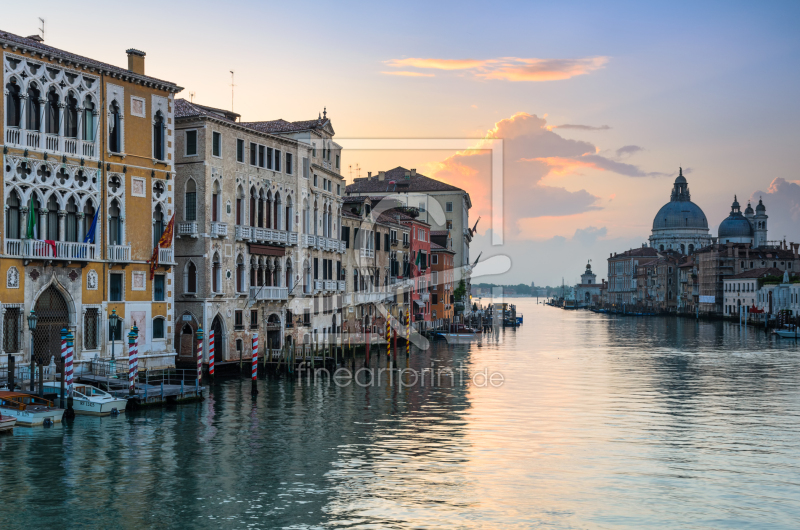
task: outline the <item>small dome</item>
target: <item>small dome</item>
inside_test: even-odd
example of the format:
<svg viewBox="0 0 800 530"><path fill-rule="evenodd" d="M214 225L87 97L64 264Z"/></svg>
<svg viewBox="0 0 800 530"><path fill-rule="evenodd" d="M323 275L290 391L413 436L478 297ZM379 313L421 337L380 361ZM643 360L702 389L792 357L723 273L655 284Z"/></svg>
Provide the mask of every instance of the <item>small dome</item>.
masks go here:
<svg viewBox="0 0 800 530"><path fill-rule="evenodd" d="M760 213L767 211L761 199L759 199L759 202L756 208L756 211Z"/></svg>
<svg viewBox="0 0 800 530"><path fill-rule="evenodd" d="M688 182L682 174L682 168L683 167L679 168L679 175L676 179L675 182L677 184L685 184Z"/></svg>
<svg viewBox="0 0 800 530"><path fill-rule="evenodd" d="M747 207L745 210L745 215L753 215L754 211L749 201Z"/></svg>
<svg viewBox="0 0 800 530"><path fill-rule="evenodd" d="M740 205L736 196L735 194L734 200L732 204L732 212L739 211L740 209Z"/></svg>
<svg viewBox="0 0 800 530"><path fill-rule="evenodd" d="M745 238L752 237L753 235L752 227L750 223L740 212L730 214L720 225L718 232L718 237L720 241L726 238Z"/></svg>

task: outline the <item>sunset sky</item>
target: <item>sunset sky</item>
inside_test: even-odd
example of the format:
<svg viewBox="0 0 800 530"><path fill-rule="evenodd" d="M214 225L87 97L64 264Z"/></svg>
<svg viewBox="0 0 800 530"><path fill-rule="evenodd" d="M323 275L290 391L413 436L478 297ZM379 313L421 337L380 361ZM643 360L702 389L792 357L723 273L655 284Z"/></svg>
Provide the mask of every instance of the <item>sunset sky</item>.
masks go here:
<svg viewBox="0 0 800 530"><path fill-rule="evenodd" d="M6 3L1 29L25 36L37 32L39 15L46 19L45 43L124 67L127 47L146 51L146 73L186 87L181 96L211 106L231 108L231 70L236 71L234 109L244 120L313 118L326 107L342 146L348 138L446 138L479 140L487 136L504 139L505 246L490 245L489 153L458 153L434 150L344 151L343 174L350 181L350 166L360 166L362 175L401 165L466 188L473 198L472 220L482 217L471 254L506 254L512 258L512 271L484 281L548 284L577 281L587 259L592 259L599 278L605 277L607 254L646 242L655 212L666 202L679 166L683 167L694 200L708 216L714 236L736 193L741 203L762 195L770 218L770 239L800 240L800 176L798 172L797 125L800 121L800 5L793 3L607 3L454 3L234 2L83 2L80 7L64 2Z"/></svg>

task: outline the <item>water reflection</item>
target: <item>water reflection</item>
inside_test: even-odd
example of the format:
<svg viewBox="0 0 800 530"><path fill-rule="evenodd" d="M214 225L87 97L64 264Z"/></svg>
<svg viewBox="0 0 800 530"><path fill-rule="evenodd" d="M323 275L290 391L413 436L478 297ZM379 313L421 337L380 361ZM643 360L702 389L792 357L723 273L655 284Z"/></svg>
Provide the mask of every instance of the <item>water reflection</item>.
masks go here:
<svg viewBox="0 0 800 530"><path fill-rule="evenodd" d="M764 527L793 529L800 518L800 471L795 461L800 445L800 365L797 345L728 323L656 318L619 317L548 308L521 301L526 325L480 344L436 347L411 353L409 369L465 367L467 377L434 385L339 386L280 377L259 382L259 395L252 397L249 379L219 381L203 403L99 418L83 417L51 429L17 428L13 436L0 436L0 528L62 527L287 528L528 528L538 526L562 528L666 527L677 528ZM485 369L502 371L506 381L500 388L474 386L468 376ZM372 359L375 366L386 367L384 356Z"/></svg>

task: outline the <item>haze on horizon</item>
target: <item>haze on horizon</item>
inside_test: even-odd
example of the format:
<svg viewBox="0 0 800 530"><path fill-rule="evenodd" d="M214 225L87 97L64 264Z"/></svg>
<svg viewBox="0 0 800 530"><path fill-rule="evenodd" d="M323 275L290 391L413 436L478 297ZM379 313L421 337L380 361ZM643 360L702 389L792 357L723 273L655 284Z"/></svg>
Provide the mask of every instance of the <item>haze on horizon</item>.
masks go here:
<svg viewBox="0 0 800 530"><path fill-rule="evenodd" d="M162 3L143 0L120 16L102 2L85 2L82 7L54 2L4 4L3 30L25 36L37 33L39 16L46 18L46 44L123 66L127 47L145 50L147 74L169 80L186 88L179 96L212 106L231 109L230 69L236 71L234 109L246 121L265 119L310 120L326 107L341 144L348 138L470 138L503 138L505 154L504 246L491 246L489 156L486 151L343 151L343 176L351 181L351 167L374 173L401 165L466 188L473 200L472 223L481 216L470 257L504 254L512 257L512 269L504 275L478 278L474 282L555 284L575 283L589 258L599 278L605 278L607 255L646 243L655 213L667 200L679 166L683 166L694 201L705 211L713 235L728 212L735 193L742 204L763 197L770 223L770 239L800 240L800 186L796 126L800 117L800 73L792 65L800 64L800 6L794 3L759 4L707 2L680 5L627 2L604 3L508 3L500 6L465 2L384 4L228 2L224 7L207 1Z"/></svg>

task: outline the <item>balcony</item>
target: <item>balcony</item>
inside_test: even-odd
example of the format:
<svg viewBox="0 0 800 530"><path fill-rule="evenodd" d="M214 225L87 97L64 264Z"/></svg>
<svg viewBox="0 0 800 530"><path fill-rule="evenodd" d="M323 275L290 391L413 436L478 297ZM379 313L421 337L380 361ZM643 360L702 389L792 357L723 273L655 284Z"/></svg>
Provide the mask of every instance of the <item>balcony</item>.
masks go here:
<svg viewBox="0 0 800 530"><path fill-rule="evenodd" d="M158 257L159 265L175 265L174 256L174 250L171 248L159 248Z"/></svg>
<svg viewBox="0 0 800 530"><path fill-rule="evenodd" d="M334 292L337 290L337 281L335 280L324 280L324 289L325 291Z"/></svg>
<svg viewBox="0 0 800 530"><path fill-rule="evenodd" d="M409 248L410 246L410 242L404 240L403 243L403 247L405 248Z"/></svg>
<svg viewBox="0 0 800 530"><path fill-rule="evenodd" d="M250 286L249 299L263 301L280 301L288 299L288 287L263 286Z"/></svg>
<svg viewBox="0 0 800 530"><path fill-rule="evenodd" d="M228 228L226 223L218 222L211 222L211 236L214 237L226 238L228 234Z"/></svg>
<svg viewBox="0 0 800 530"><path fill-rule="evenodd" d="M427 303L430 299L430 294L428 293L422 293L420 296L420 300L425 303Z"/></svg>
<svg viewBox="0 0 800 530"><path fill-rule="evenodd" d="M374 258L375 254L373 249L366 249L362 248L361 250L360 248L360 256L363 258Z"/></svg>
<svg viewBox="0 0 800 530"><path fill-rule="evenodd" d="M235 225L235 239L238 241L250 240L252 231L251 227L242 225Z"/></svg>
<svg viewBox="0 0 800 530"><path fill-rule="evenodd" d="M390 242L391 246L393 247L397 247L399 245L399 241L396 239L392 239Z"/></svg>
<svg viewBox="0 0 800 530"><path fill-rule="evenodd" d="M99 253L95 244L85 243L55 241L55 248L43 241L33 240L5 239L5 255L17 256L29 259L40 259L74 261L82 261L97 260Z"/></svg>
<svg viewBox="0 0 800 530"><path fill-rule="evenodd" d="M346 281L344 280L340 280L338 281L337 290L339 292L344 292L346 288Z"/></svg>
<svg viewBox="0 0 800 530"><path fill-rule="evenodd" d="M96 142L83 140L77 138L65 137L54 134L44 134L38 131L32 130L21 129L17 127L6 127L5 143L11 147L35 149L36 150L45 150L55 154L61 154L87 158L96 158Z"/></svg>
<svg viewBox="0 0 800 530"><path fill-rule="evenodd" d="M194 238L198 238L198 222L184 222L178 224L178 237L186 236Z"/></svg>
<svg viewBox="0 0 800 530"><path fill-rule="evenodd" d="M301 234L301 239L300 237L301 245L304 248L314 247L318 244L316 242L317 238L315 235L309 234Z"/></svg>
<svg viewBox="0 0 800 530"><path fill-rule="evenodd" d="M109 245L107 248L107 259L112 262L131 262L131 249L130 245Z"/></svg>
<svg viewBox="0 0 800 530"><path fill-rule="evenodd" d="M313 285L315 293L316 292L320 292L324 290L324 280L313 280Z"/></svg>
<svg viewBox="0 0 800 530"><path fill-rule="evenodd" d="M289 245L296 245L298 241L298 233L290 232L283 230L278 230L266 228L252 227L250 228L251 234L250 240L256 242L268 244Z"/></svg>

